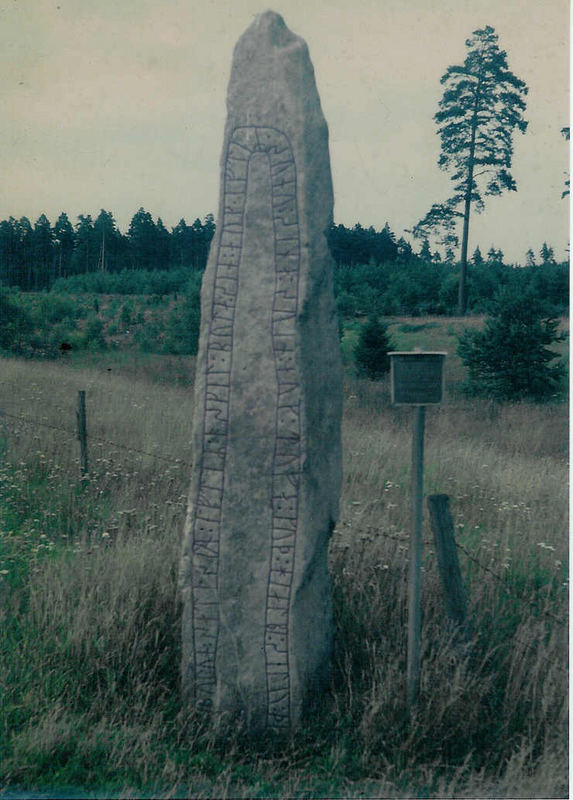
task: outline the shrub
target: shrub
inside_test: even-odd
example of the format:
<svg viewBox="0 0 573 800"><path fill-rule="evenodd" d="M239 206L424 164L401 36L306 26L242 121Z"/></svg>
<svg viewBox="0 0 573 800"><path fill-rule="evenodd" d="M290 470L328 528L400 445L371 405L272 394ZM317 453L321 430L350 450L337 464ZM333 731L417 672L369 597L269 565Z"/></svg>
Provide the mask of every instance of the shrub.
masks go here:
<svg viewBox="0 0 573 800"><path fill-rule="evenodd" d="M134 311L133 303L127 301L122 307L119 319L119 328L124 332L128 330L133 323Z"/></svg>
<svg viewBox="0 0 573 800"><path fill-rule="evenodd" d="M341 290L336 299L336 305L339 317L344 318L349 318L354 316L356 311L356 302L355 297L345 290Z"/></svg>
<svg viewBox="0 0 573 800"><path fill-rule="evenodd" d="M189 268L149 271L145 270L125 270L115 273L85 273L57 279L51 289L59 292L82 293L92 292L110 294L147 294L160 296L178 291L186 285L189 280L189 276L197 274Z"/></svg>
<svg viewBox="0 0 573 800"><path fill-rule="evenodd" d="M68 296L50 293L41 297L38 308L41 322L46 326L68 320L73 320L78 316L77 311L77 307L73 300Z"/></svg>
<svg viewBox="0 0 573 800"><path fill-rule="evenodd" d="M182 306L173 310L168 318L166 330L165 347L166 352L180 355L187 354L196 355L198 348L201 316L200 307L201 273L196 273L191 276L187 284L185 296Z"/></svg>
<svg viewBox="0 0 573 800"><path fill-rule="evenodd" d="M358 374L366 377L371 380L378 380L390 370L390 359L387 353L396 348L388 334L387 326L376 317L372 315L361 329L358 340L354 350L354 358Z"/></svg>
<svg viewBox="0 0 573 800"><path fill-rule="evenodd" d="M162 330L160 325L157 320L152 319L136 329L134 339L140 349L144 352L161 352L162 348Z"/></svg>
<svg viewBox="0 0 573 800"><path fill-rule="evenodd" d="M506 293L499 296L493 304L491 314L486 320L483 330L466 329L459 338L458 353L469 372L465 391L474 395L485 395L497 400L519 400L529 398L539 401L554 397L561 392L565 370L562 360L554 363L558 355L549 347L564 339L566 335L558 333L559 320L546 312L542 304L531 294L520 296Z"/></svg>
<svg viewBox="0 0 573 800"><path fill-rule="evenodd" d="M30 344L34 331L34 324L31 316L25 308L18 293L0 284L0 349L17 353L23 353Z"/></svg>
<svg viewBox="0 0 573 800"><path fill-rule="evenodd" d="M88 318L82 344L85 347L89 349L105 349L107 345L104 335L104 326L102 320L94 315Z"/></svg>

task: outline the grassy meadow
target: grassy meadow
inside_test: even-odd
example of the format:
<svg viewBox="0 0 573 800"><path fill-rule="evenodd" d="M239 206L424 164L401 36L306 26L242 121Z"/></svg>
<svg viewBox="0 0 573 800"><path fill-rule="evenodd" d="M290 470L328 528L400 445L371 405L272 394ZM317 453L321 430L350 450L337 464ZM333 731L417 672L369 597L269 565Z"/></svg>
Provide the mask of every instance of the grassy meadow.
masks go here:
<svg viewBox="0 0 573 800"><path fill-rule="evenodd" d="M568 690L568 410L566 405L492 404L464 397L459 388L464 372L455 354L457 332L481 319L393 318L389 327L399 349L448 350L446 402L426 413L425 493L449 494L473 634L472 647L461 651L445 615L436 558L426 513L424 526L422 666L420 700L411 718L405 708L408 532L412 411L390 406L388 381L373 383L355 378L349 358L358 323L349 324L342 343L345 361L344 472L340 519L330 549L336 622L333 680L320 712L285 743L246 743L239 730L221 742L179 700L179 616L177 570L191 456L193 358L126 351L82 352L51 361L1 358L0 403L0 787L82 787L96 796L289 797L455 798L566 797L568 781L567 704ZM90 478L81 480L75 414L77 390L86 390Z"/></svg>

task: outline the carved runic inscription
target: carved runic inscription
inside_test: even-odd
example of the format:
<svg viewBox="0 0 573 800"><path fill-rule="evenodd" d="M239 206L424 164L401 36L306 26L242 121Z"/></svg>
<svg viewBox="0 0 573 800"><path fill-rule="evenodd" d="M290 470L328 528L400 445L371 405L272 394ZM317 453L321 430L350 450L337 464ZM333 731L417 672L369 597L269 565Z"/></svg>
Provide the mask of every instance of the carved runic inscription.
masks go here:
<svg viewBox="0 0 573 800"><path fill-rule="evenodd" d="M192 590L195 696L198 707L211 708L216 687L216 660L220 621L218 600L219 556L232 389L231 378L234 338L234 325L239 283L239 273L245 233L244 229L250 158L256 153L266 156L270 170L275 280L270 329L276 381L276 397L271 489L272 524L269 533L269 566L264 628L264 649L267 695L267 727L279 730L287 729L291 721L291 698L289 664L289 615L295 558L301 462L300 382L295 361L295 324L298 308L300 252L296 167L291 146L285 134L272 127L237 127L230 137L224 167L223 216L216 260L214 288L206 348L205 397L203 412L202 457L192 523Z"/></svg>

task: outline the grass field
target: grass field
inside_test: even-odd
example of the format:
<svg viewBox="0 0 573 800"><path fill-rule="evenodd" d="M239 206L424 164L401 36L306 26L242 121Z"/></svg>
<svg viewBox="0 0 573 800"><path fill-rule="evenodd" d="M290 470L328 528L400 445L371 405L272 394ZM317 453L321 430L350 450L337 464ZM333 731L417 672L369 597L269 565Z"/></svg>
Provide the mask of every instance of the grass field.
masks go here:
<svg viewBox="0 0 573 800"><path fill-rule="evenodd" d="M387 382L372 384L353 377L348 354L357 331L351 327L345 337L344 478L340 518L330 549L337 630L333 681L321 712L284 745L245 743L239 733L221 743L178 703L179 615L176 587L179 548L189 474L193 360L185 358L110 352L51 362L0 360L0 576L1 654L0 783L5 787L75 786L123 797L149 795L208 797L565 797L567 791L568 407L521 404L493 407L460 395L462 368L454 354L459 320L393 319L391 327L399 348L421 347L449 351L446 403L427 412L425 491L449 494L473 630L472 649L462 653L445 618L435 554L427 521L424 528L422 673L420 703L411 720L405 711L406 607L411 410L390 406ZM77 390L87 391L90 478L81 481L74 422Z"/></svg>

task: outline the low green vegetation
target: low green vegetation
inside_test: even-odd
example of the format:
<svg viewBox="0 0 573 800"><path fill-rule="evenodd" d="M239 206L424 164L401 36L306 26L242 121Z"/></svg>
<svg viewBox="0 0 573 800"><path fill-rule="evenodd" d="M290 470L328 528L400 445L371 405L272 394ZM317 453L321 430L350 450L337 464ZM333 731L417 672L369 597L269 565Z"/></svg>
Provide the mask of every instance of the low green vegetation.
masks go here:
<svg viewBox="0 0 573 800"><path fill-rule="evenodd" d="M363 323L350 320L341 343L346 353L343 487L340 519L329 548L337 625L333 677L321 709L286 744L246 741L238 729L222 742L179 700L180 610L177 601L177 570L189 475L193 357L115 348L79 350L57 360L3 359L0 387L0 676L0 782L6 787L82 786L105 795L223 797L565 797L567 786L567 409L565 404L499 403L493 411L487 401L461 393L465 372L454 346L461 328L483 320L389 319L387 328L399 349L448 349L446 403L427 413L425 492L449 494L474 635L471 649L461 653L445 616L431 531L424 530L422 673L420 703L412 719L405 712L405 687L411 414L389 404L388 378L372 381L355 377L352 350ZM137 328L138 315L154 309L168 317L174 311L170 301L150 305L134 294L131 304L105 296L83 298L81 325L93 314L108 323ZM77 389L87 390L90 478L80 478L75 423Z"/></svg>
<svg viewBox="0 0 573 800"><path fill-rule="evenodd" d="M334 278L338 312L346 320L370 315L399 316L456 315L458 299L459 266L452 263L432 261L410 255L407 259L391 262L349 265L341 264L335 271ZM499 291L507 290L517 296L532 293L555 314L567 314L569 289L569 264L549 263L537 266L519 267L507 265L494 253L487 261L480 258L467 266L468 311L473 314L486 314Z"/></svg>
<svg viewBox="0 0 573 800"><path fill-rule="evenodd" d="M463 363L468 369L467 391L471 394L486 396L499 401L507 400L514 401L529 398L539 401L562 397L566 394L565 375L566 370L563 360L556 358L555 345L567 339L565 333L559 331L560 320L546 312L543 305L533 295L515 296L509 293L499 296L482 330L465 330L459 341L458 351Z"/></svg>
<svg viewBox="0 0 573 800"><path fill-rule="evenodd" d="M148 294L161 297L184 290L194 271L180 268L168 270L131 270L125 269L115 273L103 272L82 273L64 278L57 279L51 287L51 292L57 294L67 293L72 294L98 293L105 294L136 295Z"/></svg>
<svg viewBox="0 0 573 800"><path fill-rule="evenodd" d="M388 353L395 349L394 344L388 333L388 327L373 315L361 328L354 351L354 358L358 374L371 380L378 380L390 371L390 358Z"/></svg>
<svg viewBox="0 0 573 800"><path fill-rule="evenodd" d="M200 302L201 272L186 272L184 281L179 280L177 292L170 294L162 292L165 287L173 286L169 282L156 294L135 294L130 290L148 287L147 276L155 273L131 273L132 282L119 288L128 289L126 293L69 294L65 292L24 293L0 285L0 313L7 322L0 335L0 351L9 352L26 357L53 358L61 354L63 342L66 352L113 350L138 350L166 354L195 354L197 350L200 321ZM105 288L112 290L117 287L114 282L118 276L110 276ZM84 280L87 276L79 276L79 284L91 282Z"/></svg>

